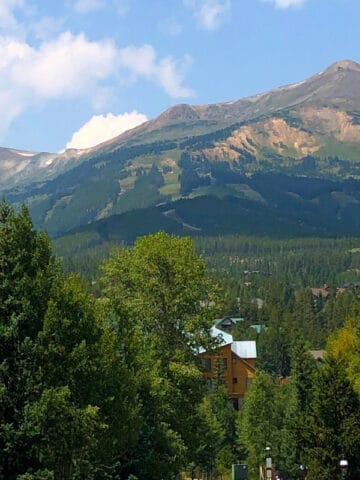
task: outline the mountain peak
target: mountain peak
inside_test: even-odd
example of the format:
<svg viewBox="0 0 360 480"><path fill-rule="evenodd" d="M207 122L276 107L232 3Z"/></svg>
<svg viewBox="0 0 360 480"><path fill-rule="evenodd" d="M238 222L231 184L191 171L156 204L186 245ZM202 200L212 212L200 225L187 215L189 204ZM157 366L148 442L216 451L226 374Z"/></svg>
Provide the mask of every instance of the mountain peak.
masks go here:
<svg viewBox="0 0 360 480"><path fill-rule="evenodd" d="M334 73L343 70L350 70L360 72L360 64L354 61L346 59L344 59L336 62L328 67L325 71L327 73Z"/></svg>
<svg viewBox="0 0 360 480"><path fill-rule="evenodd" d="M186 119L187 120L192 120L199 119L199 115L194 107L188 104L179 104L165 110L158 118L159 119L167 121L177 120L181 119L182 120Z"/></svg>
<svg viewBox="0 0 360 480"><path fill-rule="evenodd" d="M324 70L296 83L281 86L272 90L248 97L232 101L201 105L177 104L164 111L157 117L145 123L125 132L114 138L81 153L97 152L117 148L129 141L137 138L143 143L145 138L151 138L153 130L162 130L162 139L174 139L177 135L186 137L194 135L194 124L197 124L197 132L205 134L240 123L246 122L269 115L301 106L340 108L346 111L360 111L360 84L359 80L360 64L347 58L334 63Z"/></svg>

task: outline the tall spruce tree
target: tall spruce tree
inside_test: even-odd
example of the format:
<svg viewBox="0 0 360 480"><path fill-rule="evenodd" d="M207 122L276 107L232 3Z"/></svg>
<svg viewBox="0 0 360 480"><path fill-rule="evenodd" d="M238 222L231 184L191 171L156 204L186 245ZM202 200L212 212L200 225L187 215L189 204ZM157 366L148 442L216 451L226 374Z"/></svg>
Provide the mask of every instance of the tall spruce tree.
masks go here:
<svg viewBox="0 0 360 480"><path fill-rule="evenodd" d="M40 387L36 382L34 359L34 346L41 327L51 293L52 285L58 273L58 269L51 252L51 247L47 235L34 231L27 207L22 207L18 213L4 201L0 205L0 393L0 478L8 480L15 479L19 473L25 472L28 467L36 469L37 463L32 442L23 429L25 409Z"/></svg>
<svg viewBox="0 0 360 480"><path fill-rule="evenodd" d="M339 473L339 461L343 455L349 461L349 470L347 478L351 480L357 480L360 475L360 401L347 377L346 370L342 361L328 355L325 365L320 369L316 380L309 412L309 428L304 439L304 457L309 469L309 480L325 480L336 477Z"/></svg>

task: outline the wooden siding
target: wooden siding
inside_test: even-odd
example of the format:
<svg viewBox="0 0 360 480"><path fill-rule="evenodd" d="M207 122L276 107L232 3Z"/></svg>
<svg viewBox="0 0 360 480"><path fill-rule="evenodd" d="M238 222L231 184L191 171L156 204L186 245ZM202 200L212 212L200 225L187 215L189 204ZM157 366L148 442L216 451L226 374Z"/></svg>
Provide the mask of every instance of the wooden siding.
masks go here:
<svg viewBox="0 0 360 480"><path fill-rule="evenodd" d="M231 344L229 344L219 348L215 353L210 354L206 352L199 355L203 359L211 359L211 367L209 371L204 371L204 376L209 379L214 379L220 367L222 369L228 393L230 399L242 399L244 396L255 373L256 358L246 359L242 359L231 351ZM226 367L224 364L224 360L226 360Z"/></svg>

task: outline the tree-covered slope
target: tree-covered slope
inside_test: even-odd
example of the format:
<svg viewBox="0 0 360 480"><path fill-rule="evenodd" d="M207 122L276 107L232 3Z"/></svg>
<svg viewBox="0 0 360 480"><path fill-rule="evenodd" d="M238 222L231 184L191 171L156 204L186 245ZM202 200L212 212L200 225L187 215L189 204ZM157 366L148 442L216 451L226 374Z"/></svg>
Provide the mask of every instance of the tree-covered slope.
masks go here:
<svg viewBox="0 0 360 480"><path fill-rule="evenodd" d="M202 237L238 234L277 238L307 237L328 237L357 236L360 228L360 182L354 180L336 181L270 174L259 174L248 178L243 178L241 185L232 184L231 187L238 196L230 195L231 190L229 185L217 189L217 195L201 195L135 210L112 216L74 229L55 240L55 247L59 255L66 257L90 253L101 258L115 245L132 243L137 237L149 234L160 230L179 235Z"/></svg>

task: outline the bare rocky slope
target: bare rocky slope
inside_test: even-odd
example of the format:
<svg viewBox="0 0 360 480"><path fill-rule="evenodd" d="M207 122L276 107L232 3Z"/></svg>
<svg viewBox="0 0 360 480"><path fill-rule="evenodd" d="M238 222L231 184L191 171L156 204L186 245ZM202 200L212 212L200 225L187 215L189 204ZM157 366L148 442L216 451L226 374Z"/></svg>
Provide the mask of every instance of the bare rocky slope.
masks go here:
<svg viewBox="0 0 360 480"><path fill-rule="evenodd" d="M0 147L0 189L7 189L22 185L25 185L35 181L46 181L67 170L79 164L88 152L79 150L71 149L62 153L32 152Z"/></svg>

